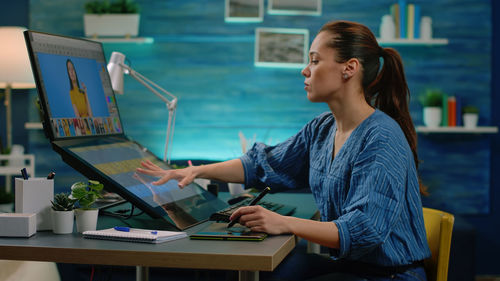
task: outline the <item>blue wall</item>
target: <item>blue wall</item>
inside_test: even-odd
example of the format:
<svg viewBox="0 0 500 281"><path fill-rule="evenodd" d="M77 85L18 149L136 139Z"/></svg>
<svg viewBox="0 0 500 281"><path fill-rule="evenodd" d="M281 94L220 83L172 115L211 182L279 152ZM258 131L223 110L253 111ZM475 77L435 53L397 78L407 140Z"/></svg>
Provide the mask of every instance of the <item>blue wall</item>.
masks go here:
<svg viewBox="0 0 500 281"><path fill-rule="evenodd" d="M263 23L223 23L223 1L210 0L164 1L143 0L138 2L142 5L141 36L152 36L156 42L150 45L128 44L104 44L108 57L111 51L118 50L126 54L135 69L180 97L174 141L174 159L195 159L224 160L240 155L238 133L240 129L249 139L255 134L257 140L272 143L284 140L299 129L314 116L327 109L324 105L308 103L302 88L302 78L297 70L254 68L253 63L254 28L259 26L308 28L313 36L322 24L331 19L344 19L358 21L370 27L376 35L381 16L386 13L392 1L323 0L323 16L275 16L265 15ZM404 60L410 88L414 97L427 87L439 87L451 94L460 95L466 103L474 103L481 108L480 124L500 126L500 115L492 106L500 102L498 95L498 71L494 67L499 65L498 51L491 56L492 50L499 50L498 38L491 36L498 31L498 14L492 15L499 4L494 1L453 0L414 1L422 6L422 13L433 18L435 37L445 37L451 41L447 46L423 47L407 46L398 48ZM468 136L419 135L419 148L422 180L430 187L431 196L423 200L426 205L464 214L467 221L477 226L477 272L483 274L500 274L496 258L500 245L496 236L500 229L499 194L500 140L498 135ZM126 83L126 95L117 97L127 133L159 155L163 153L164 126L167 114L164 106L138 84L128 79ZM30 29L76 36L83 36L82 17L84 1L44 0L30 0ZM31 152L37 153L37 172L44 176L54 166L58 172L57 188L64 189L81 177L60 161L59 157L52 152L42 132L32 130L29 134ZM415 124L421 125L421 108L414 98L410 105ZM36 112L30 109L30 120L37 120Z"/></svg>

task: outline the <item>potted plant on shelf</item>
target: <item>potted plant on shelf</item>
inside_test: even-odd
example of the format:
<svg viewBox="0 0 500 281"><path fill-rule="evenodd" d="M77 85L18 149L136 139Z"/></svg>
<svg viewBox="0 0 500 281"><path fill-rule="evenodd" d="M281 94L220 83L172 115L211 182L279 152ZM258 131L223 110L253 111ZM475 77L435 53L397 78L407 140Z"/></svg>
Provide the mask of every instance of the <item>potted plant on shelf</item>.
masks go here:
<svg viewBox="0 0 500 281"><path fill-rule="evenodd" d="M477 126L479 114L479 110L476 106L470 105L463 107L462 111L463 115L463 123L465 128L476 128Z"/></svg>
<svg viewBox="0 0 500 281"><path fill-rule="evenodd" d="M434 89L428 89L424 94L420 96L420 101L423 107L423 120L424 124L428 127L437 128L441 124L442 116L442 103L443 95L442 91Z"/></svg>
<svg viewBox="0 0 500 281"><path fill-rule="evenodd" d="M96 38L100 36L103 37L136 37L138 34L140 17L138 5L132 0L116 0L112 2L95 0L85 3L84 26L85 36Z"/></svg>
<svg viewBox="0 0 500 281"><path fill-rule="evenodd" d="M52 229L54 233L59 234L67 234L73 232L74 218L74 208L75 200L70 198L68 193L59 193L54 196L54 200L51 201L52 207Z"/></svg>
<svg viewBox="0 0 500 281"><path fill-rule="evenodd" d="M9 213L13 212L14 202L14 198L15 200L14 194L10 192L7 192L4 190L5 189L0 187L0 213L5 212L5 213Z"/></svg>
<svg viewBox="0 0 500 281"><path fill-rule="evenodd" d="M98 209L90 207L98 198L102 198L101 192L103 188L103 184L93 180L89 180L88 183L82 182L78 182L74 183L71 187L71 193L70 198L76 201L79 207L75 210L77 229L79 233L89 230L96 230L97 221L98 213Z"/></svg>

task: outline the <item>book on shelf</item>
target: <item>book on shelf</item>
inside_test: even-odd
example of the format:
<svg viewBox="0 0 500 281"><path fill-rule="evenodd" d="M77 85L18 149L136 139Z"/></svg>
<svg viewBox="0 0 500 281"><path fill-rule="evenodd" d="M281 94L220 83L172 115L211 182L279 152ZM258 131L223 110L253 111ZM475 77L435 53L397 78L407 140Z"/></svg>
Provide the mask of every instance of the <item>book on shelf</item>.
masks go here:
<svg viewBox="0 0 500 281"><path fill-rule="evenodd" d="M448 98L447 104L448 106L448 126L453 127L457 126L456 125L456 119L457 115L456 110L456 100L455 96L451 96L449 97Z"/></svg>
<svg viewBox="0 0 500 281"><path fill-rule="evenodd" d="M400 38L407 38L407 7L406 0L398 0L399 8L399 13L400 33Z"/></svg>
<svg viewBox="0 0 500 281"><path fill-rule="evenodd" d="M414 6L414 37L415 39L419 39L420 37L420 17L421 19L420 10L420 5L416 4Z"/></svg>
<svg viewBox="0 0 500 281"><path fill-rule="evenodd" d="M390 13L392 16L394 21L395 27L395 36L396 38L400 38L400 12L400 8L398 3L394 3L396 4L391 5L390 9Z"/></svg>
<svg viewBox="0 0 500 281"><path fill-rule="evenodd" d="M123 227L116 227L107 229L91 231L83 231L83 237L87 238L96 239L100 239L122 241L131 242L154 243L161 243L187 237L187 235L185 232L152 230ZM127 229L125 230L116 230L119 229Z"/></svg>
<svg viewBox="0 0 500 281"><path fill-rule="evenodd" d="M455 104L456 110L455 108L456 116L456 126L463 126L462 115L462 100L460 96L456 95L455 96L456 103Z"/></svg>
<svg viewBox="0 0 500 281"><path fill-rule="evenodd" d="M443 94L442 97L442 123L441 125L445 127L448 126L448 96L445 94Z"/></svg>
<svg viewBox="0 0 500 281"><path fill-rule="evenodd" d="M407 7L407 38L410 39L414 39L415 18L415 5L413 4L408 4Z"/></svg>

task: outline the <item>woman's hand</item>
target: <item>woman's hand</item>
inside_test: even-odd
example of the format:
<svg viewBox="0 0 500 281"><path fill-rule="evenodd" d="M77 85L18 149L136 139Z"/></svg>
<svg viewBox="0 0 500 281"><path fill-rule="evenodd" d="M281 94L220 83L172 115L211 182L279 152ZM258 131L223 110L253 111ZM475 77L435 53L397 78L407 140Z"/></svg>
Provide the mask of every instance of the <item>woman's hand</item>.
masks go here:
<svg viewBox="0 0 500 281"><path fill-rule="evenodd" d="M261 206L258 205L254 206L250 206L242 207L238 209L231 215L230 220L232 220L239 217L239 223L249 228L253 231L258 232L265 232L265 233L277 235L278 234L289 233L292 231L288 228L287 219L288 217L280 215L265 208Z"/></svg>
<svg viewBox="0 0 500 281"><path fill-rule="evenodd" d="M135 170L139 173L157 177L160 177L160 179L151 183L154 185L161 185L167 182L172 179L178 180L178 187L182 188L193 181L196 177L196 174L194 172L196 167L188 167L183 169L179 169L165 170L148 160L140 162L143 168L138 168Z"/></svg>

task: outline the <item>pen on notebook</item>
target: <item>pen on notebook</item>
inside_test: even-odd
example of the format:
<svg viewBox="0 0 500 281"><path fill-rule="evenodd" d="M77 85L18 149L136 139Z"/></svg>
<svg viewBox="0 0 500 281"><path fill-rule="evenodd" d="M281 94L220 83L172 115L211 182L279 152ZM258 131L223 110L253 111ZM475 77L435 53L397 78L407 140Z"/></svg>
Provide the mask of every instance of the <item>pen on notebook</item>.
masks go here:
<svg viewBox="0 0 500 281"><path fill-rule="evenodd" d="M261 193L250 202L248 206L252 206L257 204L270 190L269 186L268 188L267 186ZM228 228L232 227L239 219L239 217L237 217L230 221L226 228Z"/></svg>
<svg viewBox="0 0 500 281"><path fill-rule="evenodd" d="M47 177L47 179L53 179L55 175L55 172L50 172Z"/></svg>
<svg viewBox="0 0 500 281"><path fill-rule="evenodd" d="M119 226L115 226L114 229L118 231L126 232L130 232L131 230L131 228L127 227ZM159 232L155 231L144 230L144 232L147 232L151 234L155 234L153 235L159 234L157 233Z"/></svg>
<svg viewBox="0 0 500 281"><path fill-rule="evenodd" d="M22 168L21 171L22 176L24 180L28 180L28 176L26 168Z"/></svg>

